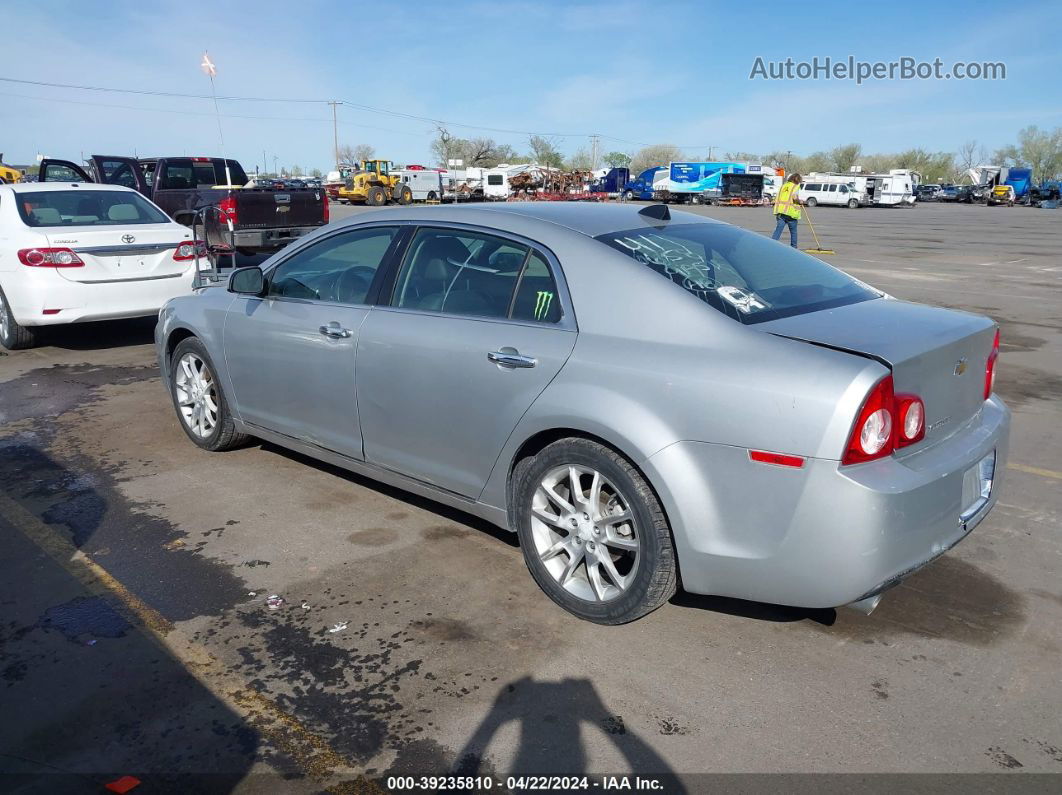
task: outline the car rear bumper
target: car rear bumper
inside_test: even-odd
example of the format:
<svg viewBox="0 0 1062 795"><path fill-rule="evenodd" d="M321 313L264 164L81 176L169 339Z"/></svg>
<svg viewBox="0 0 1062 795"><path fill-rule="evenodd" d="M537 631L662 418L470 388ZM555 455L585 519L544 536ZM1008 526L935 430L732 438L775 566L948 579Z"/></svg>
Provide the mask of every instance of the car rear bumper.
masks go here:
<svg viewBox="0 0 1062 795"><path fill-rule="evenodd" d="M273 249L280 248L295 240L320 228L320 224L315 226L307 226L263 229L257 230L237 230L234 234L235 248L256 248Z"/></svg>
<svg viewBox="0 0 1062 795"><path fill-rule="evenodd" d="M27 273L19 273L17 283L14 278L5 280L4 289L16 321L23 326L59 325L102 320L153 316L171 298L191 292L195 269L190 263L183 273L168 277L105 282L77 282L66 278L50 268L26 269Z"/></svg>
<svg viewBox="0 0 1062 795"><path fill-rule="evenodd" d="M669 446L642 464L660 495L672 525L683 586L687 591L813 608L842 606L882 592L953 547L980 523L994 506L1006 464L1010 411L994 396L976 416L951 436L928 449L900 458L895 457L843 468L837 460L807 459L800 469L753 463L744 448L685 441ZM995 458L990 494L982 499L972 493L971 469L994 452Z"/></svg>

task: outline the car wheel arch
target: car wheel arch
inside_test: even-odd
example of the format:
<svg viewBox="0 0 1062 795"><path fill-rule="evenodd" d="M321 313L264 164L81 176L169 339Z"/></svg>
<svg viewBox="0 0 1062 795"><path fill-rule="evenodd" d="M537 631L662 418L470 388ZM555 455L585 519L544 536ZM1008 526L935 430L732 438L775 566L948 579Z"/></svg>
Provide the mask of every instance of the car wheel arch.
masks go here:
<svg viewBox="0 0 1062 795"><path fill-rule="evenodd" d="M675 532L665 504L650 472L639 465L639 458L631 455L620 446L594 433L580 429L568 427L557 427L538 431L529 437L519 446L509 462L505 491L506 505L506 514L510 530L515 531L517 524L514 490L517 479L517 469L522 463L529 462L539 453L549 445L564 439L584 439L604 446L627 460L645 481L656 498L667 522L673 545L675 544ZM680 591L682 586L681 561L676 556L676 569Z"/></svg>

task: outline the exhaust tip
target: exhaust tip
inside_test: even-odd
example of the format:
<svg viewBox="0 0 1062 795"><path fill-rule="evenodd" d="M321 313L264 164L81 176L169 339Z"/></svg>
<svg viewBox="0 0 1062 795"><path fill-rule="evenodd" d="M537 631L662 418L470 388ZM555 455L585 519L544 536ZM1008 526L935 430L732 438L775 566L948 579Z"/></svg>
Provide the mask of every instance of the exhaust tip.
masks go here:
<svg viewBox="0 0 1062 795"><path fill-rule="evenodd" d="M869 615L877 608L884 595L880 593L849 604L844 606L865 615Z"/></svg>

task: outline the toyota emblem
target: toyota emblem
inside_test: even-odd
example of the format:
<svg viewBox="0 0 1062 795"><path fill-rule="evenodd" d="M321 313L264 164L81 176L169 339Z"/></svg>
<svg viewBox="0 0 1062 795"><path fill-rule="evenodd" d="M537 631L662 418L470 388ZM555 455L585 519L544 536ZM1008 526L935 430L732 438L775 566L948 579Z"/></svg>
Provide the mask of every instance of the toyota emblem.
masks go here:
<svg viewBox="0 0 1062 795"><path fill-rule="evenodd" d="M130 234L124 234L121 239L124 243L129 244L135 242L135 237Z"/></svg>

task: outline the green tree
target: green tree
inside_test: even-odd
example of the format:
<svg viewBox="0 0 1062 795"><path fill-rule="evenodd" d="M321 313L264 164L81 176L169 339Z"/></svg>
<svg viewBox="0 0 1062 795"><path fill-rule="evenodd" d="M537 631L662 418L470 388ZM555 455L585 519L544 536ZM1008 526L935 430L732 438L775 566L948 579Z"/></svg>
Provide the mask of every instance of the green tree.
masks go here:
<svg viewBox="0 0 1062 795"><path fill-rule="evenodd" d="M834 147L829 153L833 170L840 172L848 172L852 166L857 164L862 152L861 146L855 143Z"/></svg>
<svg viewBox="0 0 1062 795"><path fill-rule="evenodd" d="M1035 125L1022 129L1019 133L1019 151L1021 160L1031 168L1034 181L1039 182L1056 177L1062 169L1062 128L1056 128L1053 132L1041 131Z"/></svg>
<svg viewBox="0 0 1062 795"><path fill-rule="evenodd" d="M321 179L323 176L322 171L318 168L314 168L311 172L311 176L315 179Z"/></svg>
<svg viewBox="0 0 1062 795"><path fill-rule="evenodd" d="M614 151L606 154L603 158L603 162L612 168L620 168L630 166L631 162L631 156L622 152Z"/></svg>
<svg viewBox="0 0 1062 795"><path fill-rule="evenodd" d="M529 139L529 148L534 161L540 165L558 169L563 167L564 159L558 148L557 138L544 136L532 135Z"/></svg>

